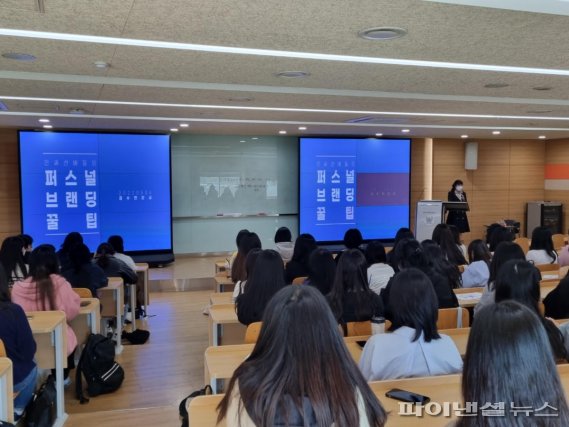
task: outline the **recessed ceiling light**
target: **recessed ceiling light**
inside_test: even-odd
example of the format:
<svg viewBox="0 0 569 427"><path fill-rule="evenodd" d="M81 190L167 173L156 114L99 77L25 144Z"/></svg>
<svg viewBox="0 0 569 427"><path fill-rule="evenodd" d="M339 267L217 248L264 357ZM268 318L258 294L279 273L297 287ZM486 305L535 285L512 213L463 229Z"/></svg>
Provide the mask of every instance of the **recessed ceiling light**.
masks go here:
<svg viewBox="0 0 569 427"><path fill-rule="evenodd" d="M284 71L274 74L278 77L295 79L293 78L304 78L310 76L310 72L300 71Z"/></svg>
<svg viewBox="0 0 569 427"><path fill-rule="evenodd" d="M380 137L384 135L381 133L376 133L375 136L378 137Z"/></svg>
<svg viewBox="0 0 569 427"><path fill-rule="evenodd" d="M501 133L501 131L492 131L492 134L495 135L500 135Z"/></svg>
<svg viewBox="0 0 569 427"><path fill-rule="evenodd" d="M532 88L532 89L538 91L548 91L552 89L552 87L546 86L537 86Z"/></svg>
<svg viewBox="0 0 569 427"><path fill-rule="evenodd" d="M96 61L93 63L96 68L99 69L103 70L104 69L108 69L110 66L111 65L107 62L103 61Z"/></svg>
<svg viewBox="0 0 569 427"><path fill-rule="evenodd" d="M173 132L178 132L178 128L171 128L170 131Z"/></svg>
<svg viewBox="0 0 569 427"><path fill-rule="evenodd" d="M510 86L509 84L505 83L490 83L483 86L486 88L495 89L504 88Z"/></svg>
<svg viewBox="0 0 569 427"><path fill-rule="evenodd" d="M375 27L363 30L358 33L358 36L363 39L379 41L396 39L404 36L407 34L407 30L402 28L396 27Z"/></svg>
<svg viewBox="0 0 569 427"><path fill-rule="evenodd" d="M253 140L257 140L260 138L256 137L252 137L251 139Z"/></svg>
<svg viewBox="0 0 569 427"><path fill-rule="evenodd" d="M178 126L185 128L189 127L189 124L185 123L182 123Z"/></svg>
<svg viewBox="0 0 569 427"><path fill-rule="evenodd" d="M49 123L50 121L51 120L46 118L42 118L38 120L41 123Z"/></svg>
<svg viewBox="0 0 569 427"><path fill-rule="evenodd" d="M469 136L465 134L460 136L462 137L460 138L465 139L469 137Z"/></svg>
<svg viewBox="0 0 569 427"><path fill-rule="evenodd" d="M299 128L298 126L298 130L304 131L307 130L307 127L303 126L300 126Z"/></svg>
<svg viewBox="0 0 569 427"><path fill-rule="evenodd" d="M33 55L25 53L9 52L1 54L3 58L19 61L21 61L28 62L36 60L36 57Z"/></svg>
<svg viewBox="0 0 569 427"><path fill-rule="evenodd" d="M408 133L411 131L408 129L402 129L401 132L404 133Z"/></svg>
<svg viewBox="0 0 569 427"><path fill-rule="evenodd" d="M244 143L247 141L244 140L240 140L240 143Z"/></svg>
<svg viewBox="0 0 569 427"><path fill-rule="evenodd" d="M542 135L537 138L541 139L546 139L546 136L544 135Z"/></svg>
<svg viewBox="0 0 569 427"><path fill-rule="evenodd" d="M44 127L43 128L47 129L51 129L54 127L51 125L47 124L42 126Z"/></svg>
<svg viewBox="0 0 569 427"><path fill-rule="evenodd" d="M279 134L285 134L288 132L285 130L279 130Z"/></svg>

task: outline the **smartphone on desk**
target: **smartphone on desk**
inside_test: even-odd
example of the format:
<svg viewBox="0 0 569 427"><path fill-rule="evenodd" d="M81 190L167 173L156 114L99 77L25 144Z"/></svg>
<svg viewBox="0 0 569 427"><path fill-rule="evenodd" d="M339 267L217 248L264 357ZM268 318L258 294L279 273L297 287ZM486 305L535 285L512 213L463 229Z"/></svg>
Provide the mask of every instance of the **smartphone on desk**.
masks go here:
<svg viewBox="0 0 569 427"><path fill-rule="evenodd" d="M429 397L404 390L394 388L385 393L387 397L405 402L415 403L420 405L424 405L430 401Z"/></svg>

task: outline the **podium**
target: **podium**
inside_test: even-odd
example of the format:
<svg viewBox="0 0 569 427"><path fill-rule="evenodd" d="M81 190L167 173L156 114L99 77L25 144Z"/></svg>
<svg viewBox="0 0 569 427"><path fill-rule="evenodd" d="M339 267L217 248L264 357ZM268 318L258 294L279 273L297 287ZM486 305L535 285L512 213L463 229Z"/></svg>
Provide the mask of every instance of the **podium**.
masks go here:
<svg viewBox="0 0 569 427"><path fill-rule="evenodd" d="M415 233L416 239L420 242L432 238L432 233L437 225L445 222L445 216L447 212L452 210L469 211L469 206L467 202L450 202L438 200L422 200L417 203L416 214Z"/></svg>

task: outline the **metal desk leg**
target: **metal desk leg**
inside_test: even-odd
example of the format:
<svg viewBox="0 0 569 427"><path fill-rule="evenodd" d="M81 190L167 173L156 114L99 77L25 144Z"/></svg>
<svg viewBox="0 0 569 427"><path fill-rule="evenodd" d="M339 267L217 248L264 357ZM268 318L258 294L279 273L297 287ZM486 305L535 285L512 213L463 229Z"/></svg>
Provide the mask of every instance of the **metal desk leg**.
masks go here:
<svg viewBox="0 0 569 427"><path fill-rule="evenodd" d="M55 348L55 358L56 380L56 395L57 417L53 427L59 427L63 426L68 416L65 412L64 401L64 377L63 379L64 353L63 344L64 340L63 336L65 324L59 324L52 334Z"/></svg>
<svg viewBox="0 0 569 427"><path fill-rule="evenodd" d="M136 299L137 285L133 284L129 285L130 298L130 302L132 331L136 331L136 314L135 316L136 308Z"/></svg>
<svg viewBox="0 0 569 427"><path fill-rule="evenodd" d="M120 288L117 288L115 292L116 312L116 323L117 341L115 350L116 354L121 354L123 350L123 347L121 342L122 338L122 334L123 328L122 322L121 309L124 304L122 300L121 295Z"/></svg>

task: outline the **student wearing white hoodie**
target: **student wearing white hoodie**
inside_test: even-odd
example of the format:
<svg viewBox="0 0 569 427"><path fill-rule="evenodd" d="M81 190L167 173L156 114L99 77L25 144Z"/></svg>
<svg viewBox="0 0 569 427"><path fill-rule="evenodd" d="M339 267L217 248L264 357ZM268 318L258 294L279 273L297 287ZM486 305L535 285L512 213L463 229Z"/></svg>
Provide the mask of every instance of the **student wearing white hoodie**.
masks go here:
<svg viewBox="0 0 569 427"><path fill-rule="evenodd" d="M292 242L292 235L290 230L286 227L280 227L276 232L274 237L274 241L276 246L276 250L282 257L284 264L290 261L292 257L294 249L294 242Z"/></svg>

